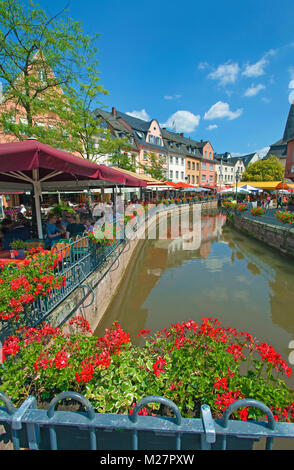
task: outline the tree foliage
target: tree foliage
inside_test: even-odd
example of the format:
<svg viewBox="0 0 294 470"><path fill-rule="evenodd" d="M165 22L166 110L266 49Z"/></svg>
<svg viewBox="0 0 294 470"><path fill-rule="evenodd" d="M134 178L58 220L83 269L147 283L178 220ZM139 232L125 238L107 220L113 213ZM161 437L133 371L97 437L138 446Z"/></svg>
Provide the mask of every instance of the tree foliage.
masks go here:
<svg viewBox="0 0 294 470"><path fill-rule="evenodd" d="M162 180L166 179L163 166L165 162L165 158L152 152L148 152L148 162L145 163L147 164L139 164L140 168L141 168L149 175L153 178L159 180L163 181Z"/></svg>
<svg viewBox="0 0 294 470"><path fill-rule="evenodd" d="M89 108L101 93L105 92L99 84L99 76L97 72L97 45L98 33L91 37L85 34L80 23L70 18L65 7L53 16L48 16L43 8L31 1L25 2L18 0L0 0L0 78L3 89L1 104L1 121L5 133L11 134L20 140L33 136L43 142L68 150L84 151L85 143L81 136L82 131L78 127L79 118L81 128L85 129L85 119L80 118L87 116L86 130L91 129L89 141L92 141L93 123L90 119Z"/></svg>
<svg viewBox="0 0 294 470"><path fill-rule="evenodd" d="M284 167L277 157L270 155L269 158L257 161L251 164L249 164L242 176L242 181L252 182L256 181L279 181L283 179L284 175Z"/></svg>
<svg viewBox="0 0 294 470"><path fill-rule="evenodd" d="M120 168L135 172L136 170L135 158L132 152L132 147L127 137L117 138L113 137L110 132L103 138L99 139L98 144L98 153L103 156L107 156L109 161L110 165Z"/></svg>

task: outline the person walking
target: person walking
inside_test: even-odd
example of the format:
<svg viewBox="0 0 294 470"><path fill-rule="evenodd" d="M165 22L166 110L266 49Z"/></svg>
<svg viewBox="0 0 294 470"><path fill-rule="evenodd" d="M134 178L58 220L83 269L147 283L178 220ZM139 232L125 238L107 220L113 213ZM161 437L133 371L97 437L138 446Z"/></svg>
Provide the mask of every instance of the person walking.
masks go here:
<svg viewBox="0 0 294 470"><path fill-rule="evenodd" d="M282 197L280 194L277 199L277 210L280 206L281 209L283 206L282 201Z"/></svg>
<svg viewBox="0 0 294 470"><path fill-rule="evenodd" d="M270 205L271 199L270 195L268 195L266 201L266 208L269 209Z"/></svg>

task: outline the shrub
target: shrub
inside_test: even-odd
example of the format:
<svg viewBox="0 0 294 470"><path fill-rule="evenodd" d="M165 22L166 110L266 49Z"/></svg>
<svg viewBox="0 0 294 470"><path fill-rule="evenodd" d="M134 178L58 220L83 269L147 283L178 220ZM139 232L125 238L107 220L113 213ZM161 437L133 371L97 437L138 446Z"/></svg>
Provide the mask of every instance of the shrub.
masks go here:
<svg viewBox="0 0 294 470"><path fill-rule="evenodd" d="M248 204L237 204L237 206L236 207L239 212L243 212L247 211L248 206L246 205Z"/></svg>
<svg viewBox="0 0 294 470"><path fill-rule="evenodd" d="M278 220L279 220L284 224L290 224L294 223L294 213L293 213L289 211L276 211L275 216Z"/></svg>
<svg viewBox="0 0 294 470"><path fill-rule="evenodd" d="M251 215L259 217L262 217L264 215L265 211L264 209L260 207L255 207L257 208L252 208L251 211Z"/></svg>
<svg viewBox="0 0 294 470"><path fill-rule="evenodd" d="M45 324L40 328L22 329L19 334L6 340L3 346L4 367L1 371L1 381L0 390L8 395L17 407L30 394L35 395L40 402L49 400L61 391L74 390L88 398L98 412L109 413L131 413L135 403L147 395L162 395L174 401L184 417L198 416L201 404L209 404L215 418L219 417L229 404L243 397L260 400L272 409L276 420L294 422L294 408L293 391L287 387L282 377L289 377L293 371L271 345L259 341L248 332L239 332L234 328L222 326L217 319L203 318L199 325L193 320L175 324L152 335L150 330L143 329L137 335L146 338L143 347L133 346L129 335L116 323L100 338L93 337L88 324L82 317L75 317L70 322L73 332L65 335L62 330ZM242 420L262 418L263 412L254 408L235 411L234 417ZM151 412L159 413L157 405L151 405Z"/></svg>
<svg viewBox="0 0 294 470"><path fill-rule="evenodd" d="M55 252L46 252L40 247L38 248L32 248L21 266L11 264L0 267L0 320L7 320L20 323L25 314L25 309L26 305L30 304L39 297L44 296L50 296L54 289L60 289L65 283L65 277L55 274L55 269L59 260Z"/></svg>

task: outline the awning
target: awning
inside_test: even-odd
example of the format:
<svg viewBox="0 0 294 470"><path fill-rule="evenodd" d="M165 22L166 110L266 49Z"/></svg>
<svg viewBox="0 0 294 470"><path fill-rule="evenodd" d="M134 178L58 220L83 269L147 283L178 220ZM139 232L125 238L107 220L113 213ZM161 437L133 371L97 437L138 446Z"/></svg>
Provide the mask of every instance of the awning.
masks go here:
<svg viewBox="0 0 294 470"><path fill-rule="evenodd" d="M101 180L106 184L117 185L127 185L125 174L104 165L98 165L85 159L57 149L42 143L33 138L26 141L0 144L0 176L1 190L30 190L33 188L35 200L38 234L39 238L43 238L40 205L40 198L43 190L50 190L64 188L78 189L82 187L99 187Z"/></svg>
<svg viewBox="0 0 294 470"><path fill-rule="evenodd" d="M183 182L179 182L175 184L175 188L179 188L177 189L184 188L195 188L195 186L193 186L187 183Z"/></svg>
<svg viewBox="0 0 294 470"><path fill-rule="evenodd" d="M277 190L283 190L281 189L289 190L290 188L285 182L281 181L282 182L279 182L275 188Z"/></svg>
<svg viewBox="0 0 294 470"><path fill-rule="evenodd" d="M219 189L218 186L215 186L211 185L213 186L206 185L202 185L203 188L210 189L210 190Z"/></svg>

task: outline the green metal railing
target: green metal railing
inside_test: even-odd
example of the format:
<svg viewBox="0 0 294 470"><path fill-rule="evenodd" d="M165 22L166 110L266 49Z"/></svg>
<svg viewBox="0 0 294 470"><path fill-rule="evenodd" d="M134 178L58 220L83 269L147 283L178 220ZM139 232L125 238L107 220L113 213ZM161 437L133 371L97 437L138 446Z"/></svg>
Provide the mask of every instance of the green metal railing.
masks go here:
<svg viewBox="0 0 294 470"><path fill-rule="evenodd" d="M209 405L201 405L201 418L183 418L177 406L167 398L156 396L150 396L143 399L134 407L132 415L110 414L96 413L90 402L83 396L75 392L63 392L52 399L47 409L38 409L35 397L29 396L19 408L15 408L9 398L0 393L0 400L6 405L0 408L0 423L4 426L6 433L6 438L11 441L15 450L26 448L37 450L80 450L84 449L95 450L203 450L251 450L260 439L265 439L265 450L272 450L274 439L279 438L294 439L294 424L276 422L270 409L261 402L251 399L244 399L236 401L226 409L221 419L213 419ZM262 410L267 418L266 422L230 420L231 415L235 410L244 406L256 407ZM139 416L140 409L148 404L158 402L164 407L168 407L173 412L174 417ZM66 399L73 400L81 405L86 411L62 411L56 410L57 404Z"/></svg>

